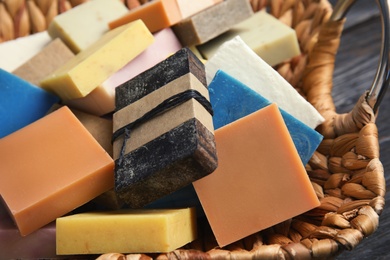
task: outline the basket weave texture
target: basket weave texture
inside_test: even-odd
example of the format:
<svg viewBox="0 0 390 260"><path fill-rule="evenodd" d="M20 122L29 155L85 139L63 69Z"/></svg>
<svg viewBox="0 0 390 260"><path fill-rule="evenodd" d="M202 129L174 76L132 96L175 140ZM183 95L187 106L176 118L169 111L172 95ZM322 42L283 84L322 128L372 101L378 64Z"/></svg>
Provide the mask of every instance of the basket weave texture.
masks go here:
<svg viewBox="0 0 390 260"><path fill-rule="evenodd" d="M379 158L378 132L375 122L376 116L365 100L364 93L351 112L344 114L337 114L332 97L332 78L336 54L339 46L344 20L335 23L329 20L332 10L330 3L326 0L250 0L253 10L258 11L264 9L294 29L297 34L302 54L275 67L278 72L321 113L326 120L317 130L323 135L324 139L306 167L308 174L322 205L301 215L250 236L223 248L219 248L209 226L205 223L199 223L198 239L182 248L166 254L136 254L126 255L115 253L101 255L98 259L189 259L295 259L332 258L344 250L351 250L359 244L362 239L372 234L378 227L380 215L384 206L385 185L384 170ZM46 29L48 22L56 15L85 1L71 1L53 0L47 1L1 0L0 5L0 42ZM4 33L6 19L12 21L13 32L12 37ZM148 1L122 1L131 9ZM45 25L38 28L35 15L45 19ZM26 15L29 20L28 31L22 25ZM49 13L50 5L55 5L57 12ZM12 1L17 8L9 8ZM52 4L44 7L43 2Z"/></svg>

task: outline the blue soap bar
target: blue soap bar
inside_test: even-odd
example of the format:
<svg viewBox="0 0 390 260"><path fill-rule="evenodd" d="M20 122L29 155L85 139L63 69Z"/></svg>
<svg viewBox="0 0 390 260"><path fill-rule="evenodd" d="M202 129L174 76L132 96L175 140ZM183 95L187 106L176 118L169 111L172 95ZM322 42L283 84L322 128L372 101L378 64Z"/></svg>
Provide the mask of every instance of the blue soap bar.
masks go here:
<svg viewBox="0 0 390 260"><path fill-rule="evenodd" d="M242 83L221 70L218 70L209 86L210 100L214 111L213 122L215 129L222 127L240 118L248 115L271 104L272 103L259 94ZM306 165L322 140L323 136L317 132L283 110L280 109L283 118L299 154L303 164Z"/></svg>
<svg viewBox="0 0 390 260"><path fill-rule="evenodd" d="M0 138L1 138L31 123L44 116L54 104L59 102L59 98L56 96L12 74L1 69L0 70Z"/></svg>

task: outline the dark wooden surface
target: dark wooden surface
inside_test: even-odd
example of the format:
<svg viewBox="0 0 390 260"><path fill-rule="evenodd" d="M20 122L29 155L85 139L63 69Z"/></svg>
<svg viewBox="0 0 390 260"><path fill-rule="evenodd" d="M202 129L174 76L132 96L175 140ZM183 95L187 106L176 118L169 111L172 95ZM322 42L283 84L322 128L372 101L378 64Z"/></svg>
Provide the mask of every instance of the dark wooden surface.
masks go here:
<svg viewBox="0 0 390 260"><path fill-rule="evenodd" d="M347 19L341 40L341 44L337 56L336 64L333 81L334 82L333 93L334 102L337 108L338 113L349 112L362 93L371 86L377 67L379 58L381 43L381 23L379 10L375 1L362 0L358 0L355 5L351 8L347 15ZM350 251L346 251L337 257L337 259L390 259L390 147L390 90L388 90L381 104L376 123L378 127L380 147L380 158L385 170L385 175L387 187L386 200L385 208L380 217L380 222L378 230L373 234L361 242L357 247ZM337 1L329 0L333 4Z"/></svg>

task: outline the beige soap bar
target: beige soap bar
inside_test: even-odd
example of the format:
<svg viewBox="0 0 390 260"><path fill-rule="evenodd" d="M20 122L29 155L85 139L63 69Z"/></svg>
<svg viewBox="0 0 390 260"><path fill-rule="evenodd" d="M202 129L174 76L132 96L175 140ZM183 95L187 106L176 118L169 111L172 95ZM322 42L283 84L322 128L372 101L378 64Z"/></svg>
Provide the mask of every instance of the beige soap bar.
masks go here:
<svg viewBox="0 0 390 260"><path fill-rule="evenodd" d="M77 55L42 81L41 85L44 89L55 92L62 100L66 100L84 97L96 88L110 76L120 69L144 50L155 40L153 36L140 19L131 23L112 30L107 33L97 42Z"/></svg>
<svg viewBox="0 0 390 260"><path fill-rule="evenodd" d="M127 210L106 212L83 213L56 219L56 235L57 255L82 254L100 254L116 252L125 253L146 253L169 252L174 250L192 241L196 238L196 216L194 208L186 208L182 209L140 210Z"/></svg>
<svg viewBox="0 0 390 260"><path fill-rule="evenodd" d="M264 11L259 11L249 18L237 24L227 32L197 47L206 59L210 59L221 45L225 42L230 40L237 36L238 36L258 55L271 66L277 65L283 61L298 55L300 54L300 49L295 30L286 25L271 15Z"/></svg>
<svg viewBox="0 0 390 260"><path fill-rule="evenodd" d="M61 39L57 38L51 42L41 51L25 63L13 71L13 75L14 74L35 85L39 87L41 80L70 60L74 55L72 51L63 43Z"/></svg>
<svg viewBox="0 0 390 260"><path fill-rule="evenodd" d="M74 53L77 53L87 48L95 42L105 33L109 30L108 23L112 20L116 19L127 13L128 9L118 0L96 0L92 1L89 1L69 10L68 11L54 17L54 18L48 27L48 33L53 38L61 38Z"/></svg>

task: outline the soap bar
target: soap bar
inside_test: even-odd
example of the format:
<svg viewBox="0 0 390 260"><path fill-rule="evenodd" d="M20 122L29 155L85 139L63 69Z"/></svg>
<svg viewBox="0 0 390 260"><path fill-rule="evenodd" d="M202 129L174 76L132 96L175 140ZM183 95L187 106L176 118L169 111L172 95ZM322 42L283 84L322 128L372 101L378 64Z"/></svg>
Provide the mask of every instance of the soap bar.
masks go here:
<svg viewBox="0 0 390 260"><path fill-rule="evenodd" d="M158 63L182 48L180 43L170 28L167 28L153 34L155 41L145 50L122 68L107 79L102 84L89 94L86 97L64 101L64 103L70 107L78 109L99 116L113 112L115 109L115 88Z"/></svg>
<svg viewBox="0 0 390 260"><path fill-rule="evenodd" d="M11 72L27 61L39 52L52 40L46 31L41 32L37 33L27 36L18 38L14 40L4 42L0 44L0 68L8 72Z"/></svg>
<svg viewBox="0 0 390 260"><path fill-rule="evenodd" d="M238 35L252 50L271 66L276 65L284 61L300 54L300 48L295 30L286 25L265 11L255 12L253 16L235 25L227 32L197 47L206 59L210 59L220 46L225 42L232 39Z"/></svg>
<svg viewBox="0 0 390 260"><path fill-rule="evenodd" d="M234 0L226 0L213 6L180 22L172 27L172 28L179 39L183 46L199 45L208 41L227 31L236 24L248 18L253 15L253 11L249 2L250 1Z"/></svg>
<svg viewBox="0 0 390 260"><path fill-rule="evenodd" d="M182 46L173 32L171 28L167 28L153 34L155 40L148 48L117 72L101 84L105 88L113 89L131 79L165 59L170 55L174 54L182 48Z"/></svg>
<svg viewBox="0 0 390 260"><path fill-rule="evenodd" d="M133 208L141 207L187 185L196 180L212 172L217 166L215 145L213 134L212 116L207 109L208 93L206 86L202 83L205 79L203 65L188 49L184 48L160 63L116 89L117 109L113 116L114 132L137 120L157 106L170 99L177 101L184 97L182 93L191 90L198 91L197 96L182 100L168 110L162 110L157 116L150 118L131 130L130 138L126 138L123 132L114 142L115 176L115 189L119 197Z"/></svg>
<svg viewBox="0 0 390 260"><path fill-rule="evenodd" d="M210 101L213 107L214 113L213 120L214 128L217 129L237 120L271 104L272 103L256 92L224 72L219 70L209 85ZM301 122L282 109L279 109L303 164L306 165L319 145L323 138L321 134Z"/></svg>
<svg viewBox="0 0 390 260"><path fill-rule="evenodd" d="M126 14L119 18L109 22L109 27L112 29L128 23L139 19L143 21L151 32L154 33L165 28L170 27L180 21L182 18L179 7L176 0L153 0L155 1L150 1L136 8L132 9Z"/></svg>
<svg viewBox="0 0 390 260"><path fill-rule="evenodd" d="M297 119L304 123L313 129L324 121L324 119L315 108L298 93L283 77L248 47L248 45L238 36L224 43L215 54L206 64L206 74L208 85L211 81L219 69L220 69L241 82L258 93L271 102L274 103Z"/></svg>
<svg viewBox="0 0 390 260"><path fill-rule="evenodd" d="M0 253L1 259L40 259L44 258L47 259L56 258L56 231L55 222L52 222L26 237L20 235L19 231L12 221L11 217L8 214L0 201Z"/></svg>
<svg viewBox="0 0 390 260"><path fill-rule="evenodd" d="M298 155L279 110L276 104L272 104L247 116L233 122L215 131L216 144L218 148L218 168L211 174L194 182L195 189L219 246L224 246L300 214L320 205L319 201Z"/></svg>
<svg viewBox="0 0 390 260"><path fill-rule="evenodd" d="M148 210L128 210L105 212L100 212L84 213L58 218L56 222L57 228L57 233L56 238L58 255L79 254L99 254L115 252L128 253L149 253L170 252L196 239L197 234L195 210L192 208L184 208L182 209Z"/></svg>
<svg viewBox="0 0 390 260"><path fill-rule="evenodd" d="M62 39L65 44L75 53L77 53L87 48L100 39L109 29L108 24L111 20L116 19L126 14L129 10L119 0L95 0L93 1L88 1L54 17L48 27L48 33L53 39L58 38Z"/></svg>
<svg viewBox="0 0 390 260"><path fill-rule="evenodd" d="M58 38L57 38L44 47L44 48L29 60L14 70L12 73L37 86L39 86L41 81L47 76L51 73L74 57L74 55L70 49Z"/></svg>
<svg viewBox="0 0 390 260"><path fill-rule="evenodd" d="M51 106L59 101L58 97L10 73L0 69L0 138L1 138L35 121L44 116L49 110Z"/></svg>
<svg viewBox="0 0 390 260"><path fill-rule="evenodd" d="M0 194L4 200L22 236L26 236L61 216L80 206L113 187L114 182L113 177L114 163L112 159L97 142L68 108L64 107L53 112L33 123L5 137L0 140Z"/></svg>
<svg viewBox="0 0 390 260"><path fill-rule="evenodd" d="M177 0L177 3L183 20L210 7L218 3L222 2L222 0L199 0L195 1L189 0Z"/></svg>
<svg viewBox="0 0 390 260"><path fill-rule="evenodd" d="M82 52L78 53L75 57L59 68L49 76L42 80L41 86L46 89L55 92L62 100L66 100L84 97L96 88L110 76L120 69L144 50L154 41L153 35L147 29L142 21L138 20L125 26L110 31L96 42Z"/></svg>

